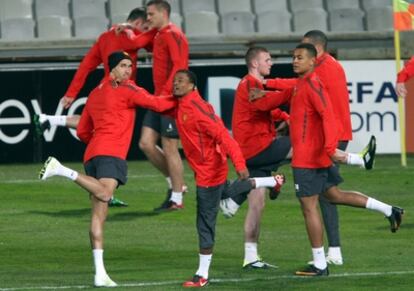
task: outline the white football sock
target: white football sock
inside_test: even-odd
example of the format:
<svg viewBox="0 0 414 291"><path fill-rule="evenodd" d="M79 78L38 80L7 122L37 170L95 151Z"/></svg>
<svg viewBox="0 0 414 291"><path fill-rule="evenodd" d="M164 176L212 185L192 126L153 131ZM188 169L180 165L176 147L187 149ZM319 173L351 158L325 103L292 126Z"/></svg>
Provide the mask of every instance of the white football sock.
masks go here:
<svg viewBox="0 0 414 291"><path fill-rule="evenodd" d="M74 181L76 180L78 176L78 172L64 166L60 164L58 168L57 169L57 175L66 177Z"/></svg>
<svg viewBox="0 0 414 291"><path fill-rule="evenodd" d="M392 206L382 202L370 197L368 197L366 205L366 208L369 209L378 211L382 213L387 217L391 215L392 211Z"/></svg>
<svg viewBox="0 0 414 291"><path fill-rule="evenodd" d="M93 255L95 270L95 275L100 276L106 275L107 274L104 266L103 259L103 249L93 249Z"/></svg>
<svg viewBox="0 0 414 291"><path fill-rule="evenodd" d="M336 259L342 259L341 248L339 247L329 247L328 250L328 256L329 256Z"/></svg>
<svg viewBox="0 0 414 291"><path fill-rule="evenodd" d="M65 115L46 115L46 119L49 120L50 125L53 126L66 126L66 120L67 116Z"/></svg>
<svg viewBox="0 0 414 291"><path fill-rule="evenodd" d="M364 166L364 161L362 157L358 154L352 153L348 153L347 160L346 164L351 165L355 165Z"/></svg>
<svg viewBox="0 0 414 291"><path fill-rule="evenodd" d="M322 247L318 248L312 248L313 259L314 265L315 267L321 270L324 270L326 267L327 269L327 264L324 252L324 248Z"/></svg>
<svg viewBox="0 0 414 291"><path fill-rule="evenodd" d="M276 184L277 183L274 177L272 175L271 177L255 178L250 178L254 180L256 184L256 188L265 187L274 187Z"/></svg>
<svg viewBox="0 0 414 291"><path fill-rule="evenodd" d="M168 189L172 189L172 182L170 177L166 177L166 180L168 185Z"/></svg>
<svg viewBox="0 0 414 291"><path fill-rule="evenodd" d="M196 275L200 276L206 279L208 279L209 273L209 269L211 262L212 258L212 254L207 255L199 254L199 267L196 273Z"/></svg>
<svg viewBox="0 0 414 291"><path fill-rule="evenodd" d="M259 258L258 259L257 243L251 242L245 242L245 256L244 258L245 262L250 263L257 261Z"/></svg>
<svg viewBox="0 0 414 291"><path fill-rule="evenodd" d="M183 204L182 203L182 199L183 201L182 197L182 195L183 197L182 192L175 192L173 191L171 196L170 201L172 201L179 205Z"/></svg>

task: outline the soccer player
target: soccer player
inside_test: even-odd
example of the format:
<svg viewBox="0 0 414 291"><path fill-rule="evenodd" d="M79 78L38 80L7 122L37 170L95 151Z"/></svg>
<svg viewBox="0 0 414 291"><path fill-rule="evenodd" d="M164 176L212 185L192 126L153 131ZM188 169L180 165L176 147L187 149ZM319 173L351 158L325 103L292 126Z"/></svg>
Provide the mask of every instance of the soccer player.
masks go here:
<svg viewBox="0 0 414 291"><path fill-rule="evenodd" d="M146 16L145 10L141 8L135 8L128 14L126 25L131 29L128 31L138 37L133 43L126 33L117 35L114 27L100 35L95 43L84 57L66 93L61 99L64 108L69 108L81 90L88 75L101 64L103 64L105 77L109 76L108 56L115 51L124 50L130 55L133 64L132 67L131 79L136 81L136 76L137 70L136 66L137 60L137 49L143 47L149 46L157 30L154 30L144 33L147 29ZM33 116L38 136L42 135L44 130L50 128L50 126L62 126L76 129L81 115L74 115L70 116L62 115L51 115L41 114ZM109 206L126 206L128 205L124 202L114 197L109 202Z"/></svg>
<svg viewBox="0 0 414 291"><path fill-rule="evenodd" d="M277 170L281 162L291 156L291 146L289 136L283 136L276 139L276 133L271 111L277 110L273 103L269 103L262 107L256 106L257 102L249 102L249 88L256 88L263 89L262 83L265 76L269 75L272 64L271 57L267 49L260 47L252 47L247 52L245 56L246 64L248 68L248 73L240 82L236 91L233 111L232 128L233 136L240 146L251 176L258 177L263 177L270 176L271 172ZM253 190L248 196L248 209L244 224L245 240L245 246L243 268L268 268L274 266L262 261L257 249L260 230L261 217L265 204L265 200L266 188L261 187ZM240 199L235 198L226 199L221 202L221 208L225 216L229 217L233 216L243 201L244 196ZM289 115L282 111L278 110L279 116L286 120L288 119ZM276 198L279 192L271 191L271 198Z"/></svg>
<svg viewBox="0 0 414 291"><path fill-rule="evenodd" d="M213 107L200 96L196 87L196 77L193 72L186 70L179 70L175 75L173 85L173 94L178 100L177 108L170 114L175 118L178 131L180 135L184 152L190 166L194 172L197 188L196 192L197 198L197 228L199 239L199 267L192 279L183 283L183 287L202 287L208 284L209 267L211 262L215 237L215 228L220 199L227 193L249 193L252 188L261 186L279 188L284 182L284 175L276 175L275 177L255 178L248 180L249 174L241 151L236 141L231 138L221 119L215 113ZM240 179L232 184L227 184L228 165L226 156L229 156Z"/></svg>
<svg viewBox="0 0 414 291"><path fill-rule="evenodd" d="M147 111L143 121L143 125L139 145L149 160L166 178L168 185L167 197L160 207L155 208L156 211L169 210L175 210L183 208L183 200L182 196L184 184L184 177L183 165L178 148L179 138L174 120L167 116L162 116L154 112ZM172 82L175 72L181 69L187 69L189 54L188 42L183 32L176 26L170 22L170 16L171 8L169 2L162 0L153 0L146 3L147 19L150 28L154 28L158 31L153 42L153 79L155 91L154 95L169 95L172 91ZM157 145L160 138L162 149Z"/></svg>
<svg viewBox="0 0 414 291"><path fill-rule="evenodd" d="M337 186L342 180L336 166L331 162L343 160L341 152L336 149L338 130L331 101L323 85L314 71L316 60L317 52L314 46L308 43L304 43L297 46L293 54L293 71L298 74L299 78L296 85L293 89L288 89L280 93L270 93L255 91L251 91L251 99L258 97L266 96L256 101L265 104L269 102L282 104L290 101L290 132L293 151L292 164L296 194L300 202L309 239L311 244L313 257L313 265L308 265L305 269L295 272L300 276L321 276L329 274L323 244L323 229L317 206L319 195L325 195L329 202L374 210L382 213L389 219L391 232L396 232L400 226L404 209L389 205L358 192L340 190Z"/></svg>
<svg viewBox="0 0 414 291"><path fill-rule="evenodd" d="M303 35L302 43L310 43L315 46L317 53L315 68L314 70L324 86L328 96L330 97L339 131L338 136L339 141L337 147L342 150L345 151L350 140L352 140L352 131L348 89L344 70L340 63L331 56L327 51L328 40L325 34L319 30L311 30ZM318 197L329 245L328 251L326 255L328 264L343 265L343 260L340 246L339 223L338 211L336 205L329 203L325 197L322 195ZM292 88L296 83L298 79L285 79L278 78L274 79L265 80L266 87L276 89Z"/></svg>
<svg viewBox="0 0 414 291"><path fill-rule="evenodd" d="M405 84L408 80L414 76L414 55L405 65L403 69L398 73L397 77L397 81L396 88L397 92L401 97L405 98L407 94L407 90Z"/></svg>
<svg viewBox="0 0 414 291"><path fill-rule="evenodd" d="M40 179L45 180L53 176L62 176L70 179L89 192L92 205L92 212L90 230L90 237L95 269L94 285L98 287L112 287L117 285L108 275L105 269L103 259L104 224L107 216L109 201L117 187L126 183L127 179L127 172L126 157L131 142L137 106L161 111L169 109L175 106L176 101L171 97L162 98L151 95L145 90L135 85L133 81L129 80L132 73L132 59L126 52L119 51L111 53L108 59L109 76L104 79L101 84L92 91L83 110L77 130L78 137L87 144L84 156L84 164L86 176L62 165L54 157L49 157L39 175Z"/></svg>

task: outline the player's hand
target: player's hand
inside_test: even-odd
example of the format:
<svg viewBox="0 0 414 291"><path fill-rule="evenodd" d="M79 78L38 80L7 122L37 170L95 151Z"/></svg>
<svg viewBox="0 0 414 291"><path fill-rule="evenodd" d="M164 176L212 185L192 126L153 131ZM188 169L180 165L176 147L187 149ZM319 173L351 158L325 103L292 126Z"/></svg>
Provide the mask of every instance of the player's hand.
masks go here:
<svg viewBox="0 0 414 291"><path fill-rule="evenodd" d="M257 99L259 99L265 96L266 93L267 92L258 88L251 88L249 92L249 101L251 102Z"/></svg>
<svg viewBox="0 0 414 291"><path fill-rule="evenodd" d="M401 83L397 83L396 86L396 90L398 94L399 97L405 98L407 94L407 90L405 85L402 81Z"/></svg>
<svg viewBox="0 0 414 291"><path fill-rule="evenodd" d="M334 162L341 163L346 163L348 155L348 153L338 149L336 149L334 153L331 157L331 158Z"/></svg>
<svg viewBox="0 0 414 291"><path fill-rule="evenodd" d="M116 35L118 35L124 31L125 30L132 27L126 23L120 23L115 25L115 31Z"/></svg>
<svg viewBox="0 0 414 291"><path fill-rule="evenodd" d="M237 174L239 178L239 179L244 180L248 179L249 177L249 172L247 168L241 171L237 172Z"/></svg>
<svg viewBox="0 0 414 291"><path fill-rule="evenodd" d="M68 109L71 105L73 102L75 98L66 96L63 96L60 101L62 105L63 105L65 109Z"/></svg>

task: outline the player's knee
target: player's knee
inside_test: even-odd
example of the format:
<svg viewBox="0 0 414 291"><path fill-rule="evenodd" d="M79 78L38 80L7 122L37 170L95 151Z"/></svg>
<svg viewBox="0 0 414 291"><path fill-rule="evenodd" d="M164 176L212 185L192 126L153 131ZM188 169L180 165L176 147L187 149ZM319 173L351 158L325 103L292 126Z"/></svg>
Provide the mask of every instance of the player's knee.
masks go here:
<svg viewBox="0 0 414 291"><path fill-rule="evenodd" d="M149 142L146 140L140 139L139 143L139 147L142 151L147 152L151 151L151 149L155 146L150 142Z"/></svg>

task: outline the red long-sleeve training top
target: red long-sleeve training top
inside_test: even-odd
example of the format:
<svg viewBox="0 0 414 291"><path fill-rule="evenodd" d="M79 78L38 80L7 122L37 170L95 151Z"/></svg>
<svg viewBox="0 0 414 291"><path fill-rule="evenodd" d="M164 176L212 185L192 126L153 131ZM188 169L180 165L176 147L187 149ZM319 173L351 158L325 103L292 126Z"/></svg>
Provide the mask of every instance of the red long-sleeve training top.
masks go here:
<svg viewBox="0 0 414 291"><path fill-rule="evenodd" d="M414 76L414 57L412 57L405 65L403 69L398 73L397 78L397 83L404 83L412 77Z"/></svg>
<svg viewBox="0 0 414 291"><path fill-rule="evenodd" d="M87 146L84 155L84 163L96 156L103 155L117 157L121 159L125 159L129 149L135 123L136 107L148 108L159 112L169 110L176 106L176 99L170 96L166 97L160 97L149 94L146 90L137 86L131 79L118 84L108 76L103 80L101 84L92 91L82 112L81 118L77 130L77 135Z"/></svg>
<svg viewBox="0 0 414 291"><path fill-rule="evenodd" d="M132 60L132 69L131 80L136 80L136 74L137 70L136 66L138 55L137 56L138 49L149 46L157 31L153 30L145 33L142 33L136 30L134 32L136 36L133 42L124 32L117 36L113 27L111 29L101 34L97 40L85 56L79 66L65 95L69 97L76 98L84 84L87 76L101 64L103 64L104 68L105 77L109 76L108 56L115 51L124 51L128 53Z"/></svg>
<svg viewBox="0 0 414 291"><path fill-rule="evenodd" d="M236 141L232 139L228 131L225 127L221 119L216 115L212 106L201 97L197 91L193 91L183 97L178 99L178 105L173 113L186 158L195 175L196 185L203 187L216 186L225 182L227 178L228 171L227 156L231 159L235 168L238 172L246 169L245 160L239 147Z"/></svg>
<svg viewBox="0 0 414 291"><path fill-rule="evenodd" d="M178 27L171 23L169 25L158 31L153 41L153 79L155 91L154 95L170 95L172 91L173 78L176 72L181 69L188 69L189 48L187 39L182 31Z"/></svg>
<svg viewBox="0 0 414 291"><path fill-rule="evenodd" d="M316 74L313 72L299 79L293 90L285 90L280 93L274 92L267 93L265 97L254 101L254 102L265 107L266 103L275 102L271 99L277 99L279 103L287 103L290 99L290 136L293 150L292 167L301 168L323 168L328 167L333 164L330 157L335 152L338 140L337 137L337 128L332 105L326 90Z"/></svg>
<svg viewBox="0 0 414 291"><path fill-rule="evenodd" d="M331 99L338 127L338 137L340 141L348 141L352 140L352 130L348 90L346 78L344 70L342 66L337 60L327 53L325 53L318 58L317 58L314 72L318 75ZM266 87L270 88L281 89L292 87L295 85L297 79L285 79L277 78L273 79L267 80Z"/></svg>
<svg viewBox="0 0 414 291"><path fill-rule="evenodd" d="M248 97L250 89L255 88L263 89L262 82L248 73L240 82L236 90L235 98L233 107L232 128L233 137L239 144L245 159L250 159L269 146L272 141L276 138L276 133L271 112L280 105L273 102L271 102L264 104L260 102L249 102Z"/></svg>

